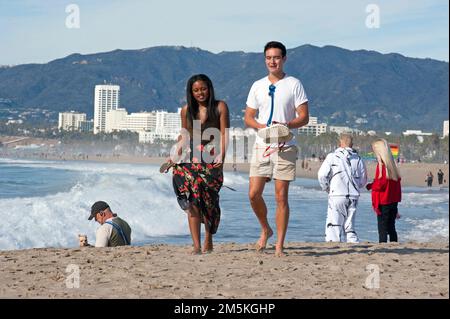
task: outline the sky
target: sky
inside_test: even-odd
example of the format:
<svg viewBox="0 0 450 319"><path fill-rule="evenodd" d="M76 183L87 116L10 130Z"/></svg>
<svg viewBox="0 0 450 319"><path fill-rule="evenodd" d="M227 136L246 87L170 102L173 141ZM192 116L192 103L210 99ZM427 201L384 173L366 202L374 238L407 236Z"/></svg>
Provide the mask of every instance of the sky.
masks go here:
<svg viewBox="0 0 450 319"><path fill-rule="evenodd" d="M399 53L408 57L431 58L449 62L449 0L245 0L68 0L0 0L0 65L14 65L28 63L43 63L75 53L87 54L110 51L117 49L139 49L163 45L180 45L188 47L196 47L216 53L223 51L261 52L265 43L272 40L282 41L289 49L307 44L319 46L332 45L352 50L373 50L383 53Z"/></svg>

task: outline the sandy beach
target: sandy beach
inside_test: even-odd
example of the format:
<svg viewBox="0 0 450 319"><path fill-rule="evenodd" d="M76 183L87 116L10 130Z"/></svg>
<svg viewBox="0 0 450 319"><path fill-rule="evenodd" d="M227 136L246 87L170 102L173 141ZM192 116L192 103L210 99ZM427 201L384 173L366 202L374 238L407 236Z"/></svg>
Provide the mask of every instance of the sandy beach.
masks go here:
<svg viewBox="0 0 450 319"><path fill-rule="evenodd" d="M286 247L287 255L280 258L274 257L274 250L272 246L262 253L256 252L251 244L240 244L229 243L216 245L213 253L200 255L189 255L190 247L158 244L138 247L59 249L52 248L8 251L0 251L0 298L7 298L211 298L389 298L449 298L449 243L417 243L383 244L363 243L354 245L326 243L288 243ZM74 277L79 273L79 281Z"/></svg>

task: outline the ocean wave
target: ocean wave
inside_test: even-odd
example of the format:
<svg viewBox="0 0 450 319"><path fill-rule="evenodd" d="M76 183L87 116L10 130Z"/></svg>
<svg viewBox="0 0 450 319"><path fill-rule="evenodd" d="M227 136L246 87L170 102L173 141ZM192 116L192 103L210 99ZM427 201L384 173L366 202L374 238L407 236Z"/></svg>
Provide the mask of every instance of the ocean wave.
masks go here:
<svg viewBox="0 0 450 319"><path fill-rule="evenodd" d="M2 224L5 230L0 235L0 249L15 249L45 247L75 247L78 243L77 234L86 233L91 240L95 238L95 229L99 226L95 222L86 220L90 212L90 207L96 200L103 200L109 203L113 211L133 226L132 239L138 241L143 241L150 236L179 235L188 234L188 229L184 212L179 208L172 190L171 180L157 177L152 180L139 180L131 177L123 177L119 179L111 175L106 175L87 173L68 191L36 198L12 198L0 200L0 206L7 214L3 216Z"/></svg>
<svg viewBox="0 0 450 319"><path fill-rule="evenodd" d="M435 192L431 193L423 192L420 193L416 192L408 193L404 192L402 195L402 205L412 207L422 206L429 207L437 204L448 203L449 201L449 192Z"/></svg>
<svg viewBox="0 0 450 319"><path fill-rule="evenodd" d="M443 241L448 242L449 238L449 220L444 218L436 219L423 219L419 220L406 218L405 222L409 223L414 227L404 235L404 239L408 241L423 242L433 242L437 241L441 242Z"/></svg>
<svg viewBox="0 0 450 319"><path fill-rule="evenodd" d="M95 231L99 224L87 220L92 203L98 200L107 201L115 213L127 220L133 229L132 238L134 243L148 243L157 238L183 238L183 243L190 242L186 214L179 208L173 190L171 174L160 174L157 165L86 162L0 160L0 165L11 173L4 176L4 181L12 181L20 176L16 183L30 182L28 187L17 187L16 194L0 200L2 227L0 234L0 249L15 249L45 247L74 247L78 245L78 232L87 234L92 244L95 240ZM399 209L403 217L398 224L400 240L431 241L448 235L448 192L428 190L424 188L405 188ZM320 189L317 180L298 179L291 184L289 197L291 213L287 240L297 241L312 240L323 241L323 230L326 217L328 194ZM232 238L238 241L254 241L259 235L259 226L248 199L248 174L236 172L224 172L224 186L231 186L236 192L225 188L220 192L222 215L220 230L215 238L219 241ZM366 240L377 241L377 227L371 205L371 193L364 190L361 194L358 209L357 222L360 233ZM266 185L264 196L268 209L268 220L274 225L275 211L274 181ZM45 188L41 196L37 191L38 187ZM15 169L23 167L32 169Z"/></svg>

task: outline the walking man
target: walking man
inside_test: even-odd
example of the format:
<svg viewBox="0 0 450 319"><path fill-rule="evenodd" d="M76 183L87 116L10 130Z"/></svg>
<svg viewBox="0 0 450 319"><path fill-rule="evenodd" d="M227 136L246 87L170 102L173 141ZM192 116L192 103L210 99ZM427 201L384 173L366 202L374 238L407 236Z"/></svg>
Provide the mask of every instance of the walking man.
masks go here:
<svg viewBox="0 0 450 319"><path fill-rule="evenodd" d="M287 59L285 46L279 42L273 41L266 44L264 50L266 68L268 72L267 76L253 83L248 96L244 120L247 126L258 130L265 128L272 123L282 123L289 129L296 129L309 123L308 99L300 81L284 72L283 67ZM283 256L283 249L289 218L288 192L290 182L295 179L296 171L296 161L298 149L294 138L282 144L268 144L258 135L253 147L249 178L249 197L252 208L261 226L261 234L255 248L259 251L265 249L268 239L273 235L273 231L268 222L267 215L267 207L262 196L266 182L275 179L276 221L277 238L276 243L276 256Z"/></svg>

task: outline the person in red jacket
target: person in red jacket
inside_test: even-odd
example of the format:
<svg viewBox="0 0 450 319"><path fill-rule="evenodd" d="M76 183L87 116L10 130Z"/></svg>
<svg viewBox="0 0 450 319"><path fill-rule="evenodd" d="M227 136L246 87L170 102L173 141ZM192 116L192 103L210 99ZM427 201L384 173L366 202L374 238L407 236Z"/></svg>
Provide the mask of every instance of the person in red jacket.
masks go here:
<svg viewBox="0 0 450 319"><path fill-rule="evenodd" d="M397 242L398 240L395 224L396 219L400 217L398 210L398 203L401 202L401 178L397 167L389 146L385 139L378 139L371 144L378 163L376 169L374 181L366 186L367 190L372 190L372 205L374 210L377 215L378 223L379 243L387 242L388 234L390 242Z"/></svg>

